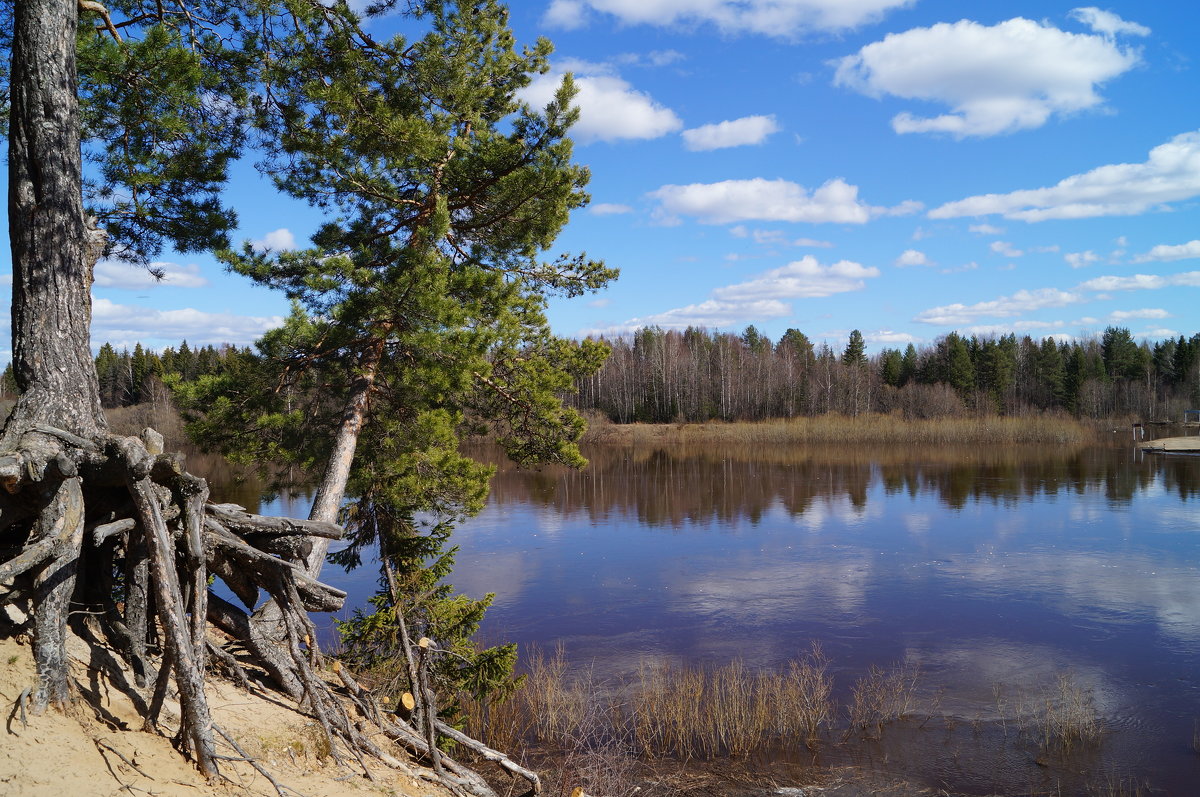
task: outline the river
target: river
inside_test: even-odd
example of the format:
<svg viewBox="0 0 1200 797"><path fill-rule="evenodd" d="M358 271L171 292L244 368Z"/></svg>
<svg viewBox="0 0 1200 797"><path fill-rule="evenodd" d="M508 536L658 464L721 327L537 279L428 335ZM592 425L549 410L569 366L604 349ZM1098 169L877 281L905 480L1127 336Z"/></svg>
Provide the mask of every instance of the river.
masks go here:
<svg viewBox="0 0 1200 797"><path fill-rule="evenodd" d="M900 450L730 447L593 448L587 471L499 469L486 510L454 532L459 553L452 581L467 595L497 594L481 633L485 642L512 641L549 650L561 642L571 661L618 680L648 661L716 665L739 659L752 668L780 668L818 641L831 661L840 700L870 666L905 662L921 671L913 717L869 744L828 746L822 761L877 768L924 785L975 794L1082 790L1104 782L1142 783L1173 794L1195 794L1200 775L1200 457L1146 455L1121 447L993 449L911 448ZM1104 732L1100 742L1068 756L1047 757L1014 725L1031 722L1063 675L1092 698ZM345 576L326 573L361 605L374 588L376 574L366 567ZM298 506L265 505L262 511L301 514Z"/></svg>

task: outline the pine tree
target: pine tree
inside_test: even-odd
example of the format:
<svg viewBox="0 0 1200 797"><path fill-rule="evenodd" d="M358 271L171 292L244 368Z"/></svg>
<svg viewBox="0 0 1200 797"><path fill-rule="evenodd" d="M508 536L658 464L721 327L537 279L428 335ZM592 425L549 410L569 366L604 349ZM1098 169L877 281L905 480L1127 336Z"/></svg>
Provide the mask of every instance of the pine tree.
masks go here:
<svg viewBox="0 0 1200 797"><path fill-rule="evenodd" d="M308 249L292 252L224 251L221 257L236 271L287 294L295 304L288 322L259 341L257 356L242 367L186 386L180 393L199 439L245 459L288 461L324 473L309 518L322 521L344 520L354 547L377 543L385 573L400 566L388 553L430 531L418 522L419 513L433 512L435 529L479 509L490 471L458 453L461 435L489 433L517 463L585 464L575 444L585 425L558 397L601 364L608 349L595 341L575 343L553 337L543 311L548 294L575 295L602 287L616 272L582 255L545 256L571 211L585 205L588 170L571 162L572 83L568 77L547 109L530 109L516 101L516 92L547 65L548 42L517 52L504 8L496 2L453 3L427 2L415 14L429 32L412 41L400 37L365 48L348 7L330 11L346 24L330 27L323 11L301 16L297 41L276 56L272 100L258 119L269 144L269 169L280 188L329 212ZM308 560L311 575L319 572L329 540L317 539ZM341 514L346 494L356 503Z"/></svg>

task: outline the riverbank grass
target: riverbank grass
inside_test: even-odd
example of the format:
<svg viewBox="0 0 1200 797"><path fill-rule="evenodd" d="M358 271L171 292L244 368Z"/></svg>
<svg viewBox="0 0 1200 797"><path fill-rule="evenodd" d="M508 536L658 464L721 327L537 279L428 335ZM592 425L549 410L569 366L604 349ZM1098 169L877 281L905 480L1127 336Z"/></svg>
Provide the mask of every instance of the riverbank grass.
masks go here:
<svg viewBox="0 0 1200 797"><path fill-rule="evenodd" d="M614 424L602 416L591 415L585 442L627 445L737 443L801 445L805 444L972 445L1020 445L1025 444L1064 445L1088 443L1102 439L1100 426L1065 415L958 417L930 419L909 419L897 413L848 416L834 414L753 422L712 422L700 424Z"/></svg>

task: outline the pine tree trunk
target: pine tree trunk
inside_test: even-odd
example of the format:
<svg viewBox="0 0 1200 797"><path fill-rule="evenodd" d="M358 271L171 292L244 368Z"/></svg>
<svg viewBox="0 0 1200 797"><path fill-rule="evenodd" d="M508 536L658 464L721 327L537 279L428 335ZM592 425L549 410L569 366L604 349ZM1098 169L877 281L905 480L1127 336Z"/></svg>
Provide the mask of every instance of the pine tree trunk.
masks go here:
<svg viewBox="0 0 1200 797"><path fill-rule="evenodd" d="M337 523L339 511L344 498L351 467L383 353L384 342L382 338L376 340L364 354L359 375L352 386L344 408L331 453L309 517L310 520ZM308 557L308 574L315 579L319 576L330 544L330 539L312 538L313 548Z"/></svg>
<svg viewBox="0 0 1200 797"><path fill-rule="evenodd" d="M13 262L12 332L14 377L22 393L6 429L5 449L32 423L43 423L89 438L106 427L90 347L90 275L103 237L86 228L82 210L80 134L75 71L76 2L72 0L23 0L15 5L11 76L11 107L9 149L9 225Z"/></svg>

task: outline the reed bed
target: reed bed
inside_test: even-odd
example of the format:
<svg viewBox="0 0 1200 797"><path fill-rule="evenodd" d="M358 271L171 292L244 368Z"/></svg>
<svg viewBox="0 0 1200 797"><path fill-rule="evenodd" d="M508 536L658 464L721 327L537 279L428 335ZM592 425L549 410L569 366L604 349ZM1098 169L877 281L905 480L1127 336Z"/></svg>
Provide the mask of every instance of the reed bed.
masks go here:
<svg viewBox="0 0 1200 797"><path fill-rule="evenodd" d="M507 702L489 708L486 727L478 723L479 711L468 709L472 732L494 746L530 760L544 775L548 795L570 796L575 788L609 797L650 797L680 793L663 773L720 771L739 766L760 768L765 760L788 759L805 747L815 752L826 745L843 750L878 743L888 727L899 724L910 732L924 733L929 721L951 733L963 718L940 713L941 698L927 696L921 667L911 661L873 667L845 687L845 702L838 704L831 664L818 643L783 668L758 670L738 660L710 668L649 661L623 679L599 679L590 668L573 668L560 645L550 656L535 650L526 662L526 684ZM1047 684L1017 687L1010 695L1002 684L993 685L994 721L1006 741L1028 751L1037 761L1086 753L1101 742L1104 727L1091 690L1079 685L1069 671ZM1144 784L1111 779L1087 782L1087 794L1145 795ZM982 718L971 723L977 739Z"/></svg>
<svg viewBox="0 0 1200 797"><path fill-rule="evenodd" d="M818 644L810 652L792 661L785 670L752 670L738 659L720 667L695 667L665 664L644 664L631 679L617 683L599 683L590 671L571 673L561 647L550 657L535 650L530 659L527 683L511 700L487 710L487 726L471 728L493 745L515 750L522 741L568 750L613 753L649 760L668 758L683 760L743 757L766 747L815 746L836 717L829 663Z"/></svg>
<svg viewBox="0 0 1200 797"><path fill-rule="evenodd" d="M1057 679L1057 686L1045 699L1044 708L1037 719L1043 747L1047 752L1068 754L1078 746L1095 745L1100 739L1103 731L1092 691L1078 686L1071 673L1061 673Z"/></svg>
<svg viewBox="0 0 1200 797"><path fill-rule="evenodd" d="M906 663L900 663L888 668L872 665L867 674L856 682L852 691L852 698L848 708L849 720L848 732L858 731L870 738L879 738L885 725L904 718L912 711L915 690L920 678L920 667Z"/></svg>
<svg viewBox="0 0 1200 797"><path fill-rule="evenodd" d="M602 418L591 417L585 442L632 445L651 444L751 443L755 444L928 445L967 444L971 445L1080 444L1100 439L1098 427L1068 415L1050 414L1019 417L1010 416L960 417L928 419L908 419L899 414L870 413L852 417L835 414L751 422L712 422L700 424L613 424Z"/></svg>

